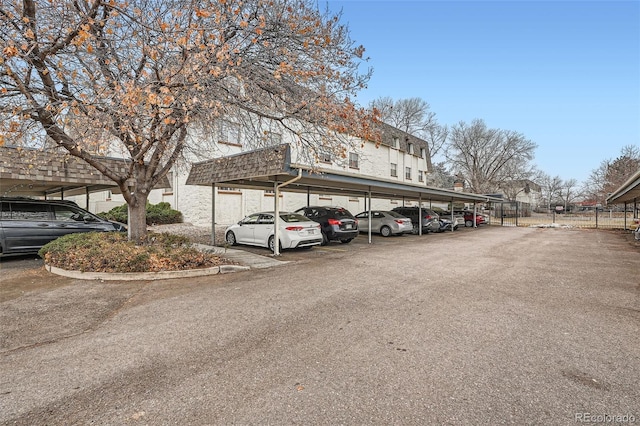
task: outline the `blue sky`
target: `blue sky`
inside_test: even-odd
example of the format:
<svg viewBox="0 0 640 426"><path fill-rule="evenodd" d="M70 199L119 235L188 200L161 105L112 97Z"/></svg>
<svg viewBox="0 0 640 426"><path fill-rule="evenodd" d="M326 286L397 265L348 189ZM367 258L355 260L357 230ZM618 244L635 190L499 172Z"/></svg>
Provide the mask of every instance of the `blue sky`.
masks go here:
<svg viewBox="0 0 640 426"><path fill-rule="evenodd" d="M352 39L365 47L374 73L368 88L358 95L357 101L363 106L382 95L397 99L418 97L428 102L440 123L450 125L463 121L468 123L476 118L484 120L489 127L518 131L537 144L535 163L539 169L553 176L584 181L603 160L617 157L624 145L640 145L640 1L456 1L331 0L326 3L333 12L343 11L342 22L349 26Z"/></svg>

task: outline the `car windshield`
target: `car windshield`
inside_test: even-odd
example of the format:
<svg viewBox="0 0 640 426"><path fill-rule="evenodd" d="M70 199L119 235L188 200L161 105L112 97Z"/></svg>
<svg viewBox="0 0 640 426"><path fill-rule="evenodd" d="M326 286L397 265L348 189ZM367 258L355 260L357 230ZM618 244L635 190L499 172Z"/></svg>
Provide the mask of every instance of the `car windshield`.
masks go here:
<svg viewBox="0 0 640 426"><path fill-rule="evenodd" d="M281 219L288 223L301 222L310 222L311 220L304 216L296 213L283 213L285 214L280 214Z"/></svg>

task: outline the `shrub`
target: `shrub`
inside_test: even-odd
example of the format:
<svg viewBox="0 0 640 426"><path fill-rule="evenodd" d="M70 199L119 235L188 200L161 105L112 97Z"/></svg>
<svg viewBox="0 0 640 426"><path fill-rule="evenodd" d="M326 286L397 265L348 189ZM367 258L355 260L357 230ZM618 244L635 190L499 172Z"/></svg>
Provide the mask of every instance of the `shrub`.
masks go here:
<svg viewBox="0 0 640 426"><path fill-rule="evenodd" d="M172 209L169 203L165 202L161 202L154 205L150 203L147 203L146 210L146 221L147 225L169 224L183 222L183 217L180 211ZM98 215L104 219L124 223L128 223L128 208L126 204L118 206L106 212L97 213Z"/></svg>
<svg viewBox="0 0 640 426"><path fill-rule="evenodd" d="M188 237L164 233L149 233L145 239L136 243L128 241L125 233L106 232L71 233L54 240L42 247L39 254L47 264L64 269L73 270L100 272L151 272L212 267L231 262L217 256L200 252L192 247Z"/></svg>
<svg viewBox="0 0 640 426"><path fill-rule="evenodd" d="M169 203L165 202L161 202L155 205L147 203L147 224L166 224L179 223L183 222L182 213L176 210L172 209Z"/></svg>

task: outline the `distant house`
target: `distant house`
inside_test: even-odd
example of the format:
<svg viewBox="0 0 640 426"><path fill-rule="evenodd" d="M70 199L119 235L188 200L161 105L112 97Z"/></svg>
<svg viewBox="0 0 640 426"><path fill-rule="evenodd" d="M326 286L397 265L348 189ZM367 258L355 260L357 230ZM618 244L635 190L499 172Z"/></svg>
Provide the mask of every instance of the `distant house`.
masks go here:
<svg viewBox="0 0 640 426"><path fill-rule="evenodd" d="M500 190L505 200L522 202L529 204L532 209L540 205L542 201L542 187L529 179L521 179L519 180L514 180L506 181L500 184Z"/></svg>

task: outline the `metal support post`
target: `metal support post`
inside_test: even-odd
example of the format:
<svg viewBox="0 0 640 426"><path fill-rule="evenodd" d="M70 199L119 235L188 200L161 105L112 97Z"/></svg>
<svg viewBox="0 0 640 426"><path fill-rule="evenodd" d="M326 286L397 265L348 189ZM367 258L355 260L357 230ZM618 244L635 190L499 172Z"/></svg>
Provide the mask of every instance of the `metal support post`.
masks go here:
<svg viewBox="0 0 640 426"><path fill-rule="evenodd" d="M216 244L216 236L215 215L215 211L216 191L216 187L215 183L213 184L212 185L212 197L211 218L211 222L212 228L211 226L212 231L211 238L212 245L215 246Z"/></svg>
<svg viewBox="0 0 640 426"><path fill-rule="evenodd" d="M371 189L369 186L369 191L367 196L368 200L368 243L371 244L372 242L372 222L371 201Z"/></svg>

